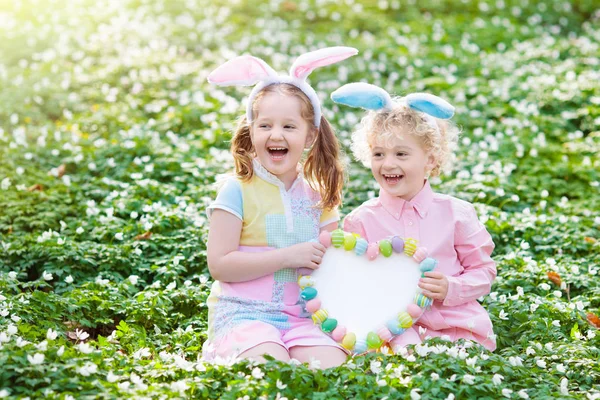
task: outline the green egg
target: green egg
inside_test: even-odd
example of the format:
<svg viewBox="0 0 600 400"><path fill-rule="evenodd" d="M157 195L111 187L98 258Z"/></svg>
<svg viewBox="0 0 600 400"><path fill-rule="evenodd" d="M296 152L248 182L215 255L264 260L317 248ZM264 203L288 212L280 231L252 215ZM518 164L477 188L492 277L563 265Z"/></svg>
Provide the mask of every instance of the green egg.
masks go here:
<svg viewBox="0 0 600 400"><path fill-rule="evenodd" d="M307 301L310 300L314 299L317 295L317 290L312 287L307 287L302 290L301 295L302 299L307 300Z"/></svg>
<svg viewBox="0 0 600 400"><path fill-rule="evenodd" d="M390 240L384 239L379 242L379 245L380 253L386 257L390 257L393 251L392 245Z"/></svg>
<svg viewBox="0 0 600 400"><path fill-rule="evenodd" d="M344 232L340 229L337 229L332 232L331 238L332 236L332 243L334 247L339 248L343 246L344 244L344 240L345 236Z"/></svg>
<svg viewBox="0 0 600 400"><path fill-rule="evenodd" d="M357 240L356 236L350 233L346 233L344 239L344 250L349 251L353 250L356 244Z"/></svg>
<svg viewBox="0 0 600 400"><path fill-rule="evenodd" d="M380 337L374 332L369 332L367 336L366 342L369 349L375 349L379 348L382 344L383 343Z"/></svg>
<svg viewBox="0 0 600 400"><path fill-rule="evenodd" d="M338 323L336 319L330 318L328 318L322 323L321 328L323 332L329 333L333 331L337 326Z"/></svg>

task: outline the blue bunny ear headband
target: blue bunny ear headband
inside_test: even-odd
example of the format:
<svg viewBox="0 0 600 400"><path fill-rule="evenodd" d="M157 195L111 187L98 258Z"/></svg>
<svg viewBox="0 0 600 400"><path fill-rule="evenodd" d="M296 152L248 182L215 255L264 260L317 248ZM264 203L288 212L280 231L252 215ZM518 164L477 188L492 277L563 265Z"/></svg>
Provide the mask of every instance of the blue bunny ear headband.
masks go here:
<svg viewBox="0 0 600 400"><path fill-rule="evenodd" d="M394 105L391 97L388 92L377 86L370 84L359 82L344 85L331 94L331 99L337 103L355 107L378 111L381 110L391 110ZM409 108L423 113L427 123L439 132L439 128L434 118L443 119L450 119L454 114L455 108L449 103L441 98L434 95L423 93L412 93L403 98Z"/></svg>

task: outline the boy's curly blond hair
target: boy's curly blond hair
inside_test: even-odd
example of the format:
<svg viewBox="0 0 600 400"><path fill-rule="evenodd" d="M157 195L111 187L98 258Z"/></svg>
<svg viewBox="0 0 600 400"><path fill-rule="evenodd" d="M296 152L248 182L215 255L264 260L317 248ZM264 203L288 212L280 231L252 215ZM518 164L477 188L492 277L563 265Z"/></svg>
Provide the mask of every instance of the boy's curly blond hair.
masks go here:
<svg viewBox="0 0 600 400"><path fill-rule="evenodd" d="M351 148L355 158L366 166L370 168L371 152L372 146L376 140L387 147L394 137L401 137L405 134L411 134L418 138L426 151L431 153L436 161L436 165L430 172L429 176L434 177L443 173L449 173L454 160L454 152L460 131L456 125L450 121L433 118L439 129L435 129L428 121L423 113L409 108L400 96L393 99L393 108L368 112L363 118L357 131L352 134L352 143Z"/></svg>

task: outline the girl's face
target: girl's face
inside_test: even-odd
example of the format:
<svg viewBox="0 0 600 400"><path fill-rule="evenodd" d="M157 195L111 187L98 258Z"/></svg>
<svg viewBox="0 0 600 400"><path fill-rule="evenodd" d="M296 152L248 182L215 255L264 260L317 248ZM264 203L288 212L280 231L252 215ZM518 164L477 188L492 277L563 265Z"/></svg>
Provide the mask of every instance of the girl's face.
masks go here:
<svg viewBox="0 0 600 400"><path fill-rule="evenodd" d="M305 149L311 145L315 137L315 128L302 117L302 104L300 99L295 96L287 95L275 92L265 94L259 101L255 119L251 127L251 138L257 157L263 167L276 176L289 188L297 176L297 166Z"/></svg>
<svg viewBox="0 0 600 400"><path fill-rule="evenodd" d="M425 178L435 165L435 159L430 153L425 151L422 145L414 135L404 134L400 137L396 134L385 143L380 140L375 139L371 146L371 170L380 187L391 195L410 201L423 187Z"/></svg>

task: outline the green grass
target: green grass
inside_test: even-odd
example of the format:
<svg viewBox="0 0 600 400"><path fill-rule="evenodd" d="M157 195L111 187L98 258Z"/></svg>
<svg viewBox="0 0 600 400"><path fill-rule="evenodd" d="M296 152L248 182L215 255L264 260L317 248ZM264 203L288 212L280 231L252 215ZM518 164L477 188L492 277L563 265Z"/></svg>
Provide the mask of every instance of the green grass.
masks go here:
<svg viewBox="0 0 600 400"><path fill-rule="evenodd" d="M0 1L0 366L0 394L16 398L158 398L163 397L246 398L434 398L600 398L599 334L587 319L586 313L600 314L600 158L600 76L598 69L600 10L594 1L444 1L239 1L232 5L207 1L68 1ZM311 82L323 97L326 115L336 128L348 154L349 137L362 113L333 105L327 95L344 83L361 80L380 85L399 95L424 90L448 98L457 108L456 120L463 132L454 172L434 182L435 189L472 202L494 238L498 277L484 302L497 333L498 348L493 354L461 343L455 345L436 339L416 348L412 357L371 355L357 358L339 368L320 372L303 365L275 363L214 366L199 359L207 322L206 300L211 283L206 264L206 207L215 196L214 179L233 168L227 141L250 89L212 87L205 82L209 72L232 55L247 53L263 58L278 70L284 71L300 53L329 45L348 45L360 49L360 55L312 74ZM369 171L352 161L342 211L344 215L376 193ZM561 275L563 288L549 281L548 271ZM83 331L91 336L82 342L74 333ZM147 241L135 238L150 231Z"/></svg>

